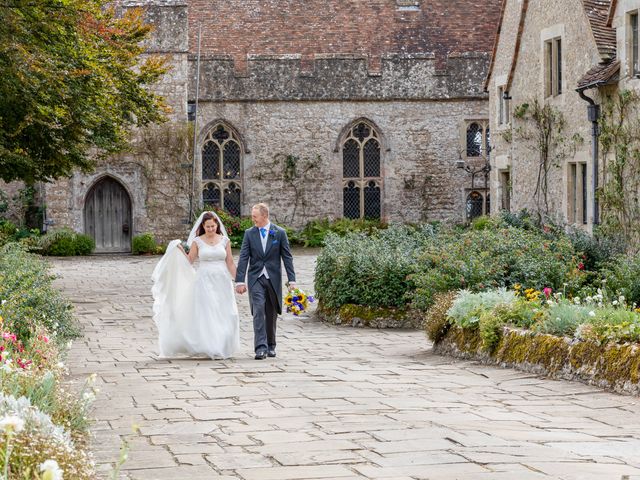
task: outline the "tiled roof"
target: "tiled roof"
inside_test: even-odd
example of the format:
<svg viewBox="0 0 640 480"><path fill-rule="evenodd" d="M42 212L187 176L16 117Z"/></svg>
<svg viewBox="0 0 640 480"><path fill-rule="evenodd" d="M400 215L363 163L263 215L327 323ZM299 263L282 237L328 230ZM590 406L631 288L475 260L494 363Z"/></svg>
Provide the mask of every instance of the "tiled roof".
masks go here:
<svg viewBox="0 0 640 480"><path fill-rule="evenodd" d="M615 57L616 53L616 34L615 29L608 26L609 14L611 6L612 0L583 0L583 7L591 26L598 50L603 59L611 59Z"/></svg>
<svg viewBox="0 0 640 480"><path fill-rule="evenodd" d="M620 68L620 62L617 60L613 60L596 66L591 68L578 82L577 89L583 89L590 88L609 83L617 80Z"/></svg>

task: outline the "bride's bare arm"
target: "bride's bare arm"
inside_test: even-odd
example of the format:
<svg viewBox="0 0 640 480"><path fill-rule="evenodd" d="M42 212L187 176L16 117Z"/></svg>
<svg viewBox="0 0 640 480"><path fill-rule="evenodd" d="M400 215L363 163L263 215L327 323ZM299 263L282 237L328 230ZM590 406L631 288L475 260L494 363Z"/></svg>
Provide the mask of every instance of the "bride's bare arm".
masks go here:
<svg viewBox="0 0 640 480"><path fill-rule="evenodd" d="M233 279L237 278L236 277L236 267L233 261L233 255L231 250L230 241L227 241L226 248L226 261L227 267Z"/></svg>
<svg viewBox="0 0 640 480"><path fill-rule="evenodd" d="M185 255L191 264L193 264L197 258L198 256L198 250L197 243L194 241L191 245L190 249L189 250L189 254L187 254L184 250L180 244L179 247Z"/></svg>

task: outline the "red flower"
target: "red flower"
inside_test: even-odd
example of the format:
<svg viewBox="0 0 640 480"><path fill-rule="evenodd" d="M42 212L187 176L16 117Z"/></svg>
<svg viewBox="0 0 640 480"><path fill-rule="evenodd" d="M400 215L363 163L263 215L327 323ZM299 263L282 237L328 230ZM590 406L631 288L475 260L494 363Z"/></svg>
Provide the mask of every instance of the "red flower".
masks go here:
<svg viewBox="0 0 640 480"><path fill-rule="evenodd" d="M549 287L545 287L543 290L543 293L548 300L552 292L552 289Z"/></svg>
<svg viewBox="0 0 640 480"><path fill-rule="evenodd" d="M581 262L579 262L577 268L580 270L584 270L585 268L584 264Z"/></svg>

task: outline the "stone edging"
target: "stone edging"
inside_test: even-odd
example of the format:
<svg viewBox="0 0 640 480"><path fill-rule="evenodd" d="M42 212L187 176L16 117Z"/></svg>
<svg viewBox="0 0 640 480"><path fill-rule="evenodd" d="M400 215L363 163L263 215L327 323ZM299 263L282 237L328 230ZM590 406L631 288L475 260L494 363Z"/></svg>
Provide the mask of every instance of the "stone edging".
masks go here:
<svg viewBox="0 0 640 480"><path fill-rule="evenodd" d="M599 345L595 343L577 340L505 327L500 342L492 353L484 351L478 330L462 329L454 325L439 343L434 344L433 351L438 354L479 361L484 364L491 364L513 368L558 379L576 380L585 383L621 393L640 395L640 344L617 344Z"/></svg>
<svg viewBox="0 0 640 480"><path fill-rule="evenodd" d="M388 328L421 329L423 324L423 317L416 312L390 308L374 308L358 305L348 304L343 306L338 310L331 310L320 308L316 311L317 317L322 321L328 324L356 327L363 327L383 329Z"/></svg>

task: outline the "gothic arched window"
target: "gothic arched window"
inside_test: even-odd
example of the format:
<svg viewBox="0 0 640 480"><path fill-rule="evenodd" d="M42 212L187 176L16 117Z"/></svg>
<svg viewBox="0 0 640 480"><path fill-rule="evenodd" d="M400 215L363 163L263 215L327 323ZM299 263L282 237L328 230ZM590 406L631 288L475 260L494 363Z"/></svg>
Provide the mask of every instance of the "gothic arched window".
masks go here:
<svg viewBox="0 0 640 480"><path fill-rule="evenodd" d="M373 127L365 122L358 122L350 130L342 145L343 171L343 217L352 219L363 218L381 218L381 189L382 185L380 143L379 136Z"/></svg>
<svg viewBox="0 0 640 480"><path fill-rule="evenodd" d="M241 185L242 181L241 170L241 146L238 138L231 130L223 124L217 124L207 135L204 140L201 153L202 164L201 173L201 181L202 201L205 206L213 206L224 209L234 216L241 216Z"/></svg>
<svg viewBox="0 0 640 480"><path fill-rule="evenodd" d="M488 123L488 121L474 121L467 124L466 131L466 157L478 157L485 156L489 153L490 137L490 133Z"/></svg>

